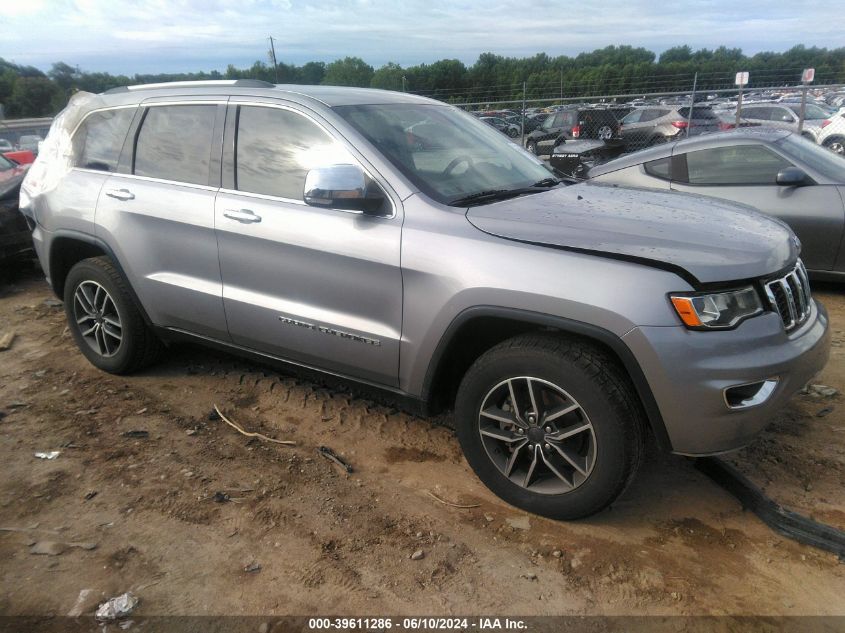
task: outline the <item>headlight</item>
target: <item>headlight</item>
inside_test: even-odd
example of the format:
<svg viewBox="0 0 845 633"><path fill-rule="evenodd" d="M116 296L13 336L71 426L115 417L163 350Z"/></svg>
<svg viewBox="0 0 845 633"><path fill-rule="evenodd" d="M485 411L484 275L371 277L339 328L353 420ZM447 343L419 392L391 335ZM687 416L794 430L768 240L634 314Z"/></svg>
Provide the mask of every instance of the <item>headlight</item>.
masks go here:
<svg viewBox="0 0 845 633"><path fill-rule="evenodd" d="M670 295L671 302L682 321L687 327L694 329L724 329L733 327L743 320L761 313L764 309L757 291L753 287L749 286L736 290L702 294L676 294Z"/></svg>

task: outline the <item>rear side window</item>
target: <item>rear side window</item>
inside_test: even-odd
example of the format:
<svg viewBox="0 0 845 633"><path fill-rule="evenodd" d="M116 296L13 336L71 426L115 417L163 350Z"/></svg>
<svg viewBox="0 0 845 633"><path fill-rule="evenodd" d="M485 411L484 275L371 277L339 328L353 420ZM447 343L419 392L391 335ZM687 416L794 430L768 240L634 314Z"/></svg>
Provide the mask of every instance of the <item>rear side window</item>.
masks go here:
<svg viewBox="0 0 845 633"><path fill-rule="evenodd" d="M148 109L139 133L135 152L134 171L136 175L195 184L207 185L209 181L209 166L216 109L216 105L178 105L174 106L155 106Z"/></svg>
<svg viewBox="0 0 845 633"><path fill-rule="evenodd" d="M705 185L775 185L778 172L787 167L793 166L789 161L762 145L744 145L742 146L730 146L690 152L686 156L689 183Z"/></svg>
<svg viewBox="0 0 845 633"><path fill-rule="evenodd" d="M120 154L130 125L135 113L135 108L123 108L92 113L82 123L73 137L73 144L74 166L89 169L110 172L116 171Z"/></svg>
<svg viewBox="0 0 845 633"><path fill-rule="evenodd" d="M769 107L747 107L742 109L741 116L744 118L760 120L772 120L773 109Z"/></svg>
<svg viewBox="0 0 845 633"><path fill-rule="evenodd" d="M703 119L718 119L717 115L708 107L693 107L692 112L692 119L702 120ZM678 112L682 118L688 119L690 109L688 106L679 108Z"/></svg>
<svg viewBox="0 0 845 633"><path fill-rule="evenodd" d="M277 108L242 106L239 108L236 147L235 185L237 190L297 200L302 200L305 177L308 170L322 165L344 162L343 157L347 153L317 125L305 117L292 111Z"/></svg>
<svg viewBox="0 0 845 633"><path fill-rule="evenodd" d="M644 166L646 173L658 178L665 180L670 180L671 176L671 160L670 156L665 158L647 162Z"/></svg>

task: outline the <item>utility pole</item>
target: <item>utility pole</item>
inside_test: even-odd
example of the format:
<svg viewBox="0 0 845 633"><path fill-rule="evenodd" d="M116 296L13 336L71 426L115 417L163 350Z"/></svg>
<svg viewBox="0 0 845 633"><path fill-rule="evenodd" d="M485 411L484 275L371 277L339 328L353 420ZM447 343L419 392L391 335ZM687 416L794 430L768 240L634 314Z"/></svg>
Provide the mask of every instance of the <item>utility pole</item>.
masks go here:
<svg viewBox="0 0 845 633"><path fill-rule="evenodd" d="M406 85L406 78L403 74L402 79L402 91L405 92L406 90L405 83Z"/></svg>
<svg viewBox="0 0 845 633"><path fill-rule="evenodd" d="M274 38L271 36L269 36L270 48L272 62L274 71L275 83L279 84L278 75L278 66L276 58L275 50L274 45Z"/></svg>
<svg viewBox="0 0 845 633"><path fill-rule="evenodd" d="M563 96L563 78L564 72L562 68L561 67L560 74L560 98L562 102Z"/></svg>
<svg viewBox="0 0 845 633"><path fill-rule="evenodd" d="M687 119L686 137L689 137L693 110L695 102L695 97L697 86L697 71L694 76L694 80L690 102L689 111Z"/></svg>
<svg viewBox="0 0 845 633"><path fill-rule="evenodd" d="M809 83L814 80L814 69L804 69L802 73L802 83L803 85L799 116L798 132L799 136L803 130L804 122L806 111L806 103L809 86Z"/></svg>
<svg viewBox="0 0 845 633"><path fill-rule="evenodd" d="M523 82L523 88L521 118L520 131L521 129L521 144L523 148L525 145L525 125L526 95L526 82Z"/></svg>

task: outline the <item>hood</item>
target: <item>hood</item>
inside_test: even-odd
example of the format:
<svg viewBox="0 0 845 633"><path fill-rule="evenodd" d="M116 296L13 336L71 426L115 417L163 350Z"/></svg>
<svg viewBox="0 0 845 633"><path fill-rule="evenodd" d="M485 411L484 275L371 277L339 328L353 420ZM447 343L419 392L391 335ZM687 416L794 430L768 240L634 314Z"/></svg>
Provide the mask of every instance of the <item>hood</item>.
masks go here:
<svg viewBox="0 0 845 633"><path fill-rule="evenodd" d="M672 270L693 283L712 283L762 277L781 270L794 262L799 254L799 242L785 224L746 207L702 196L657 190L626 188L595 183L584 183L468 209L467 218L477 228L489 234L513 240L627 259Z"/></svg>

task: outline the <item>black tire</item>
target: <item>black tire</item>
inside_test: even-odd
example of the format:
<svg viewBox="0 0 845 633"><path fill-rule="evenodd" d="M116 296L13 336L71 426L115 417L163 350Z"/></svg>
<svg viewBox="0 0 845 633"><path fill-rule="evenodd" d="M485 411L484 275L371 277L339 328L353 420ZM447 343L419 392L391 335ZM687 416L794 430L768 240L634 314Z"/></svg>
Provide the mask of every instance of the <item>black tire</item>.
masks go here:
<svg viewBox="0 0 845 633"><path fill-rule="evenodd" d="M467 461L484 484L505 501L526 511L556 519L572 520L589 516L607 507L626 489L637 471L643 451L644 417L639 402L623 372L614 361L598 348L581 339L543 334L528 334L513 338L494 347L481 356L466 373L458 391L455 413L455 425L458 438ZM519 375L559 386L578 404L592 427L594 446L592 471L575 487L559 494L533 491L507 477L490 455L481 434L481 407L502 383ZM548 471L546 481L560 485ZM540 422L540 432L548 426Z"/></svg>
<svg viewBox="0 0 845 633"><path fill-rule="evenodd" d="M669 139L666 137L661 135L657 135L652 137L647 144L647 147L651 147L667 143Z"/></svg>
<svg viewBox="0 0 845 633"><path fill-rule="evenodd" d="M69 272L64 285L64 306L70 332L83 355L97 368L113 374L128 374L150 365L160 357L164 346L146 324L128 289L127 282L108 257L99 257L81 260ZM98 284L106 291L111 302L109 310L117 315L120 326L121 340L116 343L111 339L112 347L108 355L98 353L90 339L84 337L82 328L95 322L91 320L79 325L79 315L85 310L76 297L77 290L84 285Z"/></svg>
<svg viewBox="0 0 845 633"><path fill-rule="evenodd" d="M520 133L517 129L513 128L509 128L507 134L510 138L514 138L518 137Z"/></svg>
<svg viewBox="0 0 845 633"><path fill-rule="evenodd" d="M535 141L531 140L527 141L526 150L535 155L538 155L537 145Z"/></svg>

